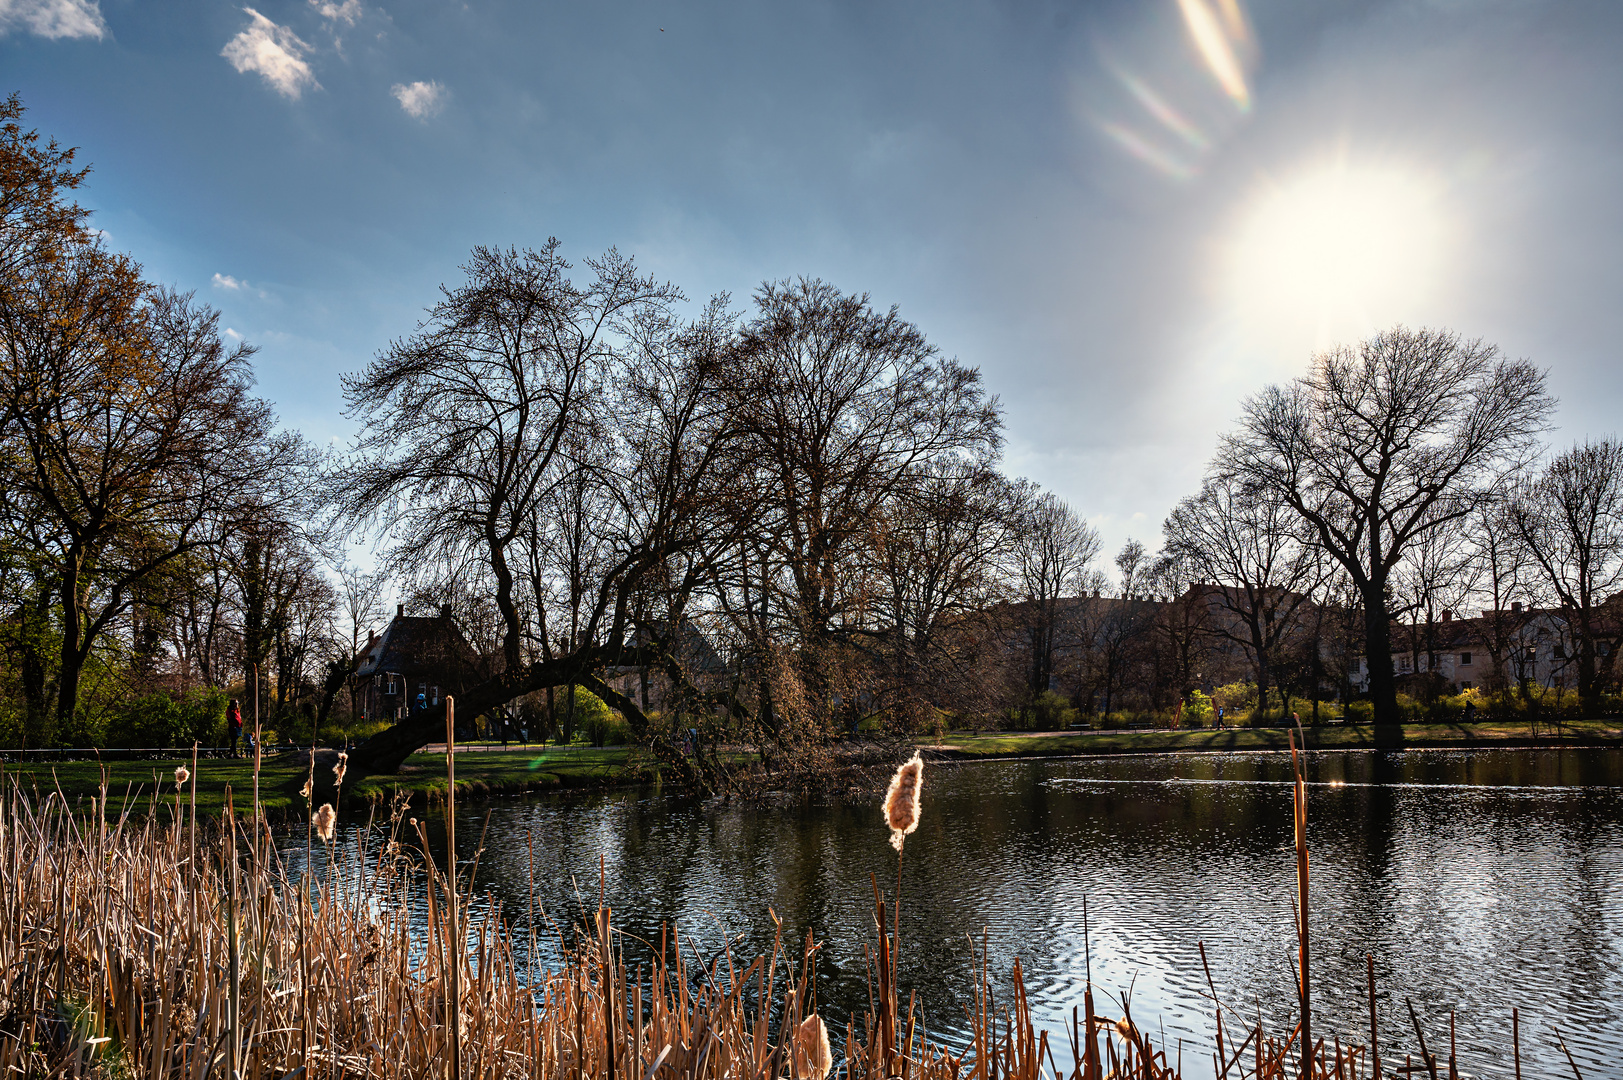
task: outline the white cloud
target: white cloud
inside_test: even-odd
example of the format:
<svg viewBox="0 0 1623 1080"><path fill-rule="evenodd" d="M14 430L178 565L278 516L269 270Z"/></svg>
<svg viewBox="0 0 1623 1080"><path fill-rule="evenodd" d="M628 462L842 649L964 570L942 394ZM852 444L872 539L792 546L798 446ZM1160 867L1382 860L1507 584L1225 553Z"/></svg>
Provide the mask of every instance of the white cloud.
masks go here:
<svg viewBox="0 0 1623 1080"><path fill-rule="evenodd" d="M405 112L415 119L424 120L440 111L443 107L446 96L445 87L436 81L416 81L408 84L396 84L390 89Z"/></svg>
<svg viewBox="0 0 1623 1080"><path fill-rule="evenodd" d="M344 0L340 3L335 3L331 0L309 0L309 4L323 17L334 22L341 22L347 26L353 26L361 16L363 10L360 0Z"/></svg>
<svg viewBox="0 0 1623 1080"><path fill-rule="evenodd" d="M104 38L108 31L97 0L0 0L0 36L14 28L48 38Z"/></svg>
<svg viewBox="0 0 1623 1080"><path fill-rule="evenodd" d="M226 327L224 331L225 334L232 339L238 341L242 340L243 335L236 331L230 327Z"/></svg>
<svg viewBox="0 0 1623 1080"><path fill-rule="evenodd" d="M306 88L320 88L309 65L302 57L309 46L295 35L290 28L278 25L251 8L244 8L252 20L249 26L227 43L221 53L240 73L257 72L278 92L291 99L298 99Z"/></svg>
<svg viewBox="0 0 1623 1080"><path fill-rule="evenodd" d="M215 272L212 277L212 283L215 288L236 292L255 295L261 299L268 299L269 295L264 289L252 287L247 281Z"/></svg>

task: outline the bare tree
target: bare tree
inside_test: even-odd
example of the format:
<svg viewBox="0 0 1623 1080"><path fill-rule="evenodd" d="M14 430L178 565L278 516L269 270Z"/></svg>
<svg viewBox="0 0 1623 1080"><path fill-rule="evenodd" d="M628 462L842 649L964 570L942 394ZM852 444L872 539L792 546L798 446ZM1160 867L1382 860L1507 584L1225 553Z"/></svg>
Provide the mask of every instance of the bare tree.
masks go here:
<svg viewBox="0 0 1623 1080"><path fill-rule="evenodd" d="M1476 592L1482 567L1466 533L1470 517L1454 519L1424 534L1411 545L1393 574L1392 614L1408 618L1410 661L1416 674L1424 672L1429 676L1420 682L1428 695L1444 689L1438 671L1437 639L1440 615L1448 619Z"/></svg>
<svg viewBox="0 0 1623 1080"><path fill-rule="evenodd" d="M1587 711L1596 710L1616 648L1618 634L1615 622L1601 620L1596 608L1623 584L1623 444L1612 438L1583 442L1557 456L1538 479L1519 487L1509 505L1509 519L1537 571L1561 608L1576 661L1578 688Z"/></svg>
<svg viewBox="0 0 1623 1080"><path fill-rule="evenodd" d="M1147 578L1148 590L1162 603L1154 624L1154 631L1162 646L1164 677L1158 680L1158 686L1180 700L1199 685L1207 671L1213 623L1211 599L1200 586L1206 579L1195 563L1175 551L1165 550L1154 560Z"/></svg>
<svg viewBox="0 0 1623 1080"><path fill-rule="evenodd" d="M1377 724L1397 723L1398 714L1391 658L1388 590L1393 571L1409 546L1430 531L1467 514L1484 499L1496 476L1525 460L1553 405L1540 371L1525 361L1503 361L1495 347L1450 332L1396 328L1365 340L1357 348L1343 348L1314 357L1309 374L1286 386L1271 386L1245 402L1240 428L1224 440L1214 469L1257 491L1266 491L1300 515L1312 541L1345 568L1363 602L1371 695Z"/></svg>
<svg viewBox="0 0 1623 1080"><path fill-rule="evenodd" d="M1489 666L1481 681L1488 690L1505 689L1515 667L1518 675L1525 673L1525 664L1520 663L1516 643L1525 616L1514 609L1534 598L1529 585L1532 568L1509 511L1510 495L1500 492L1479 505L1468 520L1467 529L1478 571L1473 577L1478 582L1479 594L1487 606L1483 610Z"/></svg>
<svg viewBox="0 0 1623 1080"><path fill-rule="evenodd" d="M961 711L987 710L991 689L980 662L990 637L984 612L1009 593L996 567L1009 547L1012 486L993 470L982 465L939 462L926 465L919 483L884 506L871 525L872 532L866 546L874 553L876 639L883 654L885 678L878 695L900 727L911 730L938 703Z"/></svg>
<svg viewBox="0 0 1623 1080"><path fill-rule="evenodd" d="M1026 708L1051 687L1056 672L1056 652L1067 629L1063 622L1064 600L1098 590L1103 578L1090 567L1099 554L1099 536L1071 507L1052 493L1042 492L1028 481L1018 487L1012 516L1010 552L1013 592L1020 602L1017 627L1026 640Z"/></svg>
<svg viewBox="0 0 1623 1080"><path fill-rule="evenodd" d="M721 347L728 335L724 306L713 303L695 324L677 324L669 310L680 294L638 274L631 263L614 253L586 262L592 280L577 286L552 241L541 253L475 251L465 286L447 291L418 335L386 350L365 373L345 383L351 407L366 426L356 452L332 476L329 489L348 520L374 523L390 546L389 563L405 579L450 571L485 588L501 621L500 646L489 676L465 691L458 704L470 716L549 687L584 686L624 713L640 737L649 730L642 709L602 681L605 668L670 659L635 631L639 595L647 582L712 540L717 520L709 488L729 472L720 466L734 429L721 391L734 372ZM585 525L596 549L577 624L565 640L547 630L544 611L558 595L559 538L550 516L577 481L592 511ZM428 717L415 717L372 738L352 758L358 769L390 769L434 735Z"/></svg>
<svg viewBox="0 0 1623 1080"><path fill-rule="evenodd" d="M1200 493L1179 503L1163 525L1166 550L1187 561L1200 578L1216 586L1210 593L1216 607L1232 617L1214 619L1211 631L1238 644L1250 659L1257 683L1259 704L1266 714L1272 667L1283 645L1298 631L1300 619L1322 574L1317 551L1300 537L1301 521L1274 490L1248 489L1238 480L1220 475L1206 481Z"/></svg>

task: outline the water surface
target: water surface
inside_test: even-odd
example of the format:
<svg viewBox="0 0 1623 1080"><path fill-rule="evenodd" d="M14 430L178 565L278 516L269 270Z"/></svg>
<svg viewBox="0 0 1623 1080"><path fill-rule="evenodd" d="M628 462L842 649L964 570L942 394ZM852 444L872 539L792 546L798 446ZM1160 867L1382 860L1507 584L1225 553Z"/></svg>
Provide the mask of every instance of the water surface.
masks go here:
<svg viewBox="0 0 1623 1080"><path fill-rule="evenodd" d="M932 1036L955 1040L973 989L972 952L984 941L1001 992L1018 957L1037 1019L1059 1031L1091 971L1097 995L1129 992L1135 1021L1209 1062L1213 1016L1197 945L1204 941L1214 983L1229 1007L1277 1021L1294 1009L1293 864L1289 759L1277 753L934 764L927 771L922 822L903 859L902 987L919 991ZM1508 1076L1511 1006L1521 1009L1523 1058L1529 1076L1569 1073L1552 1034L1557 1024L1587 1077L1623 1073L1623 752L1612 751L1317 753L1310 760L1311 921L1316 1034L1367 1040L1366 954L1374 955L1383 1048L1416 1050L1403 1000L1412 1000L1433 1050L1446 1043L1450 1010L1456 1013L1461 1069L1480 1076ZM866 1007L863 946L873 940L872 880L893 891L898 864L879 819L877 794L846 805L697 803L643 792L501 800L458 813L460 856L470 859L487 827L476 883L517 923L528 921L533 894L539 922L572 923L603 894L626 932L657 942L662 924L678 924L689 937L689 955L711 956L730 939L749 957L771 945L773 910L793 938L810 929L823 944L817 993L835 1024ZM556 962L557 938L540 937L537 962Z"/></svg>

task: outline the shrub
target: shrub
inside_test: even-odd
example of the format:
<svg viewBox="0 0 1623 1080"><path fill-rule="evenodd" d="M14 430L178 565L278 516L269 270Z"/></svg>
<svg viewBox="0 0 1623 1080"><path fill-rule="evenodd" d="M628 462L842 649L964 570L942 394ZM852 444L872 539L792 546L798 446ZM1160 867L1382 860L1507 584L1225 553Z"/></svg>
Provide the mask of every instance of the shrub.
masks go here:
<svg viewBox="0 0 1623 1080"><path fill-rule="evenodd" d="M620 714L613 712L598 696L583 688L575 687L575 714L578 737L597 747L613 744L621 745L630 742L629 726Z"/></svg>
<svg viewBox="0 0 1623 1080"><path fill-rule="evenodd" d="M133 699L108 720L105 737L107 746L120 748L139 747L184 747L196 742L206 746L221 745L225 738L225 711L227 699L223 692L215 689L192 690L177 698L164 690Z"/></svg>
<svg viewBox="0 0 1623 1080"><path fill-rule="evenodd" d="M1215 709L1211 698L1197 689L1190 694L1183 714L1183 724L1188 727L1210 727L1215 715Z"/></svg>

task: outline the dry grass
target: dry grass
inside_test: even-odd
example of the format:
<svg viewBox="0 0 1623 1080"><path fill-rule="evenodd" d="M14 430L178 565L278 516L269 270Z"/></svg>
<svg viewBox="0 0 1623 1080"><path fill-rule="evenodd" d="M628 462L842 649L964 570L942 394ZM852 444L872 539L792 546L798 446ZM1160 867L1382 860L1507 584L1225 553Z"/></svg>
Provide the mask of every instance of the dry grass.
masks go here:
<svg viewBox="0 0 1623 1080"><path fill-rule="evenodd" d="M812 990L818 946L778 939L770 954L744 964L725 952L703 971L685 962L674 928L658 943L650 969L628 969L608 907L599 908L557 972L528 971L499 907L471 905L464 871L453 880L429 857L426 830L398 806L386 829L361 831L355 845L316 860L316 874L295 874L282 864L261 820L228 812L220 826L203 832L184 793L156 797L139 819L98 806L76 815L58 794L38 800L13 783L0 803L0 1067L5 1076L91 1076L201 1080L210 1077L537 1077L576 1080L822 1080L826 1069L838 1080L1177 1080L1183 1067L1131 1020L1097 1014L1091 985L1059 1048L1033 1022L1017 963L1011 1000L995 1003L982 953L967 1045L955 1050L926 1040L916 1001L897 988L894 921L876 885L869 1007L829 1049ZM1226 1080L1272 1080L1299 1076L1303 1025L1279 1038L1219 1007L1213 1074ZM1314 1042L1306 1071L1319 1080L1383 1076L1366 1047ZM1450 1076L1453 1063L1422 1060L1403 1075ZM155 810L160 797L174 810L166 823Z"/></svg>

